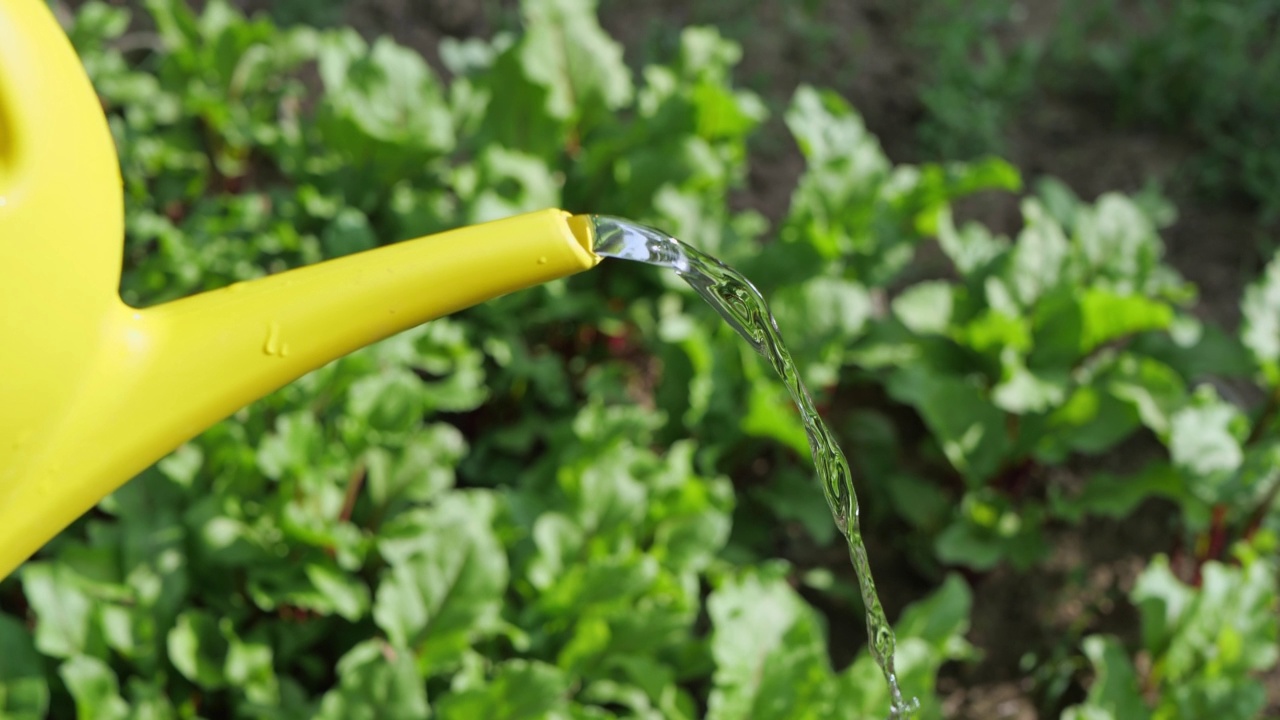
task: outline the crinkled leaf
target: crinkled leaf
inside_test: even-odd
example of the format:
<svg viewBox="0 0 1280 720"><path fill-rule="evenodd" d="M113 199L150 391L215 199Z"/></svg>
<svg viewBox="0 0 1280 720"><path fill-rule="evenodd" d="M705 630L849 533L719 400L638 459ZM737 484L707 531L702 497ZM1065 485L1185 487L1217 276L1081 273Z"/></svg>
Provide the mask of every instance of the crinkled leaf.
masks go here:
<svg viewBox="0 0 1280 720"><path fill-rule="evenodd" d="M91 651L93 627L92 602L84 591L76 574L63 564L39 562L24 565L21 572L24 595L38 618L34 635L36 648L42 653L54 657L70 658Z"/></svg>
<svg viewBox="0 0 1280 720"><path fill-rule="evenodd" d="M393 433L401 433L418 427L427 408L423 384L410 370L402 368L391 368L379 373L371 373L355 381L349 389L349 411L353 419L362 419L370 428Z"/></svg>
<svg viewBox="0 0 1280 720"><path fill-rule="evenodd" d="M782 328L790 350L797 357L810 358L809 362L799 365L805 383L820 387L831 384L838 380L839 369L844 358L844 350L858 337L870 316L871 300L865 288L856 283L834 277L823 277L780 289L769 301L778 324Z"/></svg>
<svg viewBox="0 0 1280 720"><path fill-rule="evenodd" d="M528 78L548 89L546 111L555 118L566 119L581 116L591 103L599 103L609 110L617 109L631 100L633 89L629 70L623 61L621 46L602 30L597 20L594 0L526 0L520 4L526 30L520 52L520 61Z"/></svg>
<svg viewBox="0 0 1280 720"><path fill-rule="evenodd" d="M972 484L984 481L1003 464L1010 446L1003 413L986 398L978 386L963 379L933 372L921 367L908 366L893 374L889 382L889 391L894 398L912 405L921 414L947 458Z"/></svg>
<svg viewBox="0 0 1280 720"><path fill-rule="evenodd" d="M416 671L413 654L404 648L391 645L380 639L371 639L356 645L337 662L336 673L340 683L323 696L317 718L324 720L413 720L429 716L430 711L428 704L425 684Z"/></svg>
<svg viewBox="0 0 1280 720"><path fill-rule="evenodd" d="M1171 418L1168 443L1170 453L1175 465L1197 477L1212 481L1203 487L1202 492L1212 492L1224 475L1234 471L1241 465L1244 456L1241 444L1248 423L1238 408L1222 400L1210 386L1203 386L1195 394L1191 403L1176 412Z"/></svg>
<svg viewBox="0 0 1280 720"><path fill-rule="evenodd" d="M1020 359L1006 361L1004 370L1005 374L1000 383L993 388L991 394L992 402L999 408L1018 415L1045 412L1062 404L1066 397L1070 379L1063 372L1051 370L1036 373L1027 369ZM1011 352L1006 354L1016 358L1016 354Z"/></svg>
<svg viewBox="0 0 1280 720"><path fill-rule="evenodd" d="M273 649L271 645L259 640L246 641L228 633L229 647L225 662L225 676L229 684L241 691L249 702L262 706L273 706L278 704L280 700L279 683L275 673Z"/></svg>
<svg viewBox="0 0 1280 720"><path fill-rule="evenodd" d="M305 573L317 592L325 600L322 604L326 609L330 608L340 616L354 622L363 617L370 607L370 595L368 587L358 576L347 574L327 564L313 563L305 566Z"/></svg>
<svg viewBox="0 0 1280 720"><path fill-rule="evenodd" d="M1064 264L1067 259L1069 248L1067 239L1061 227L1036 200L1028 199L1023 202L1022 211L1024 227L1018 236L1012 254L1009 280L1015 289L1019 300L1026 306L1030 306L1046 292L1058 286L1062 277Z"/></svg>
<svg viewBox="0 0 1280 720"><path fill-rule="evenodd" d="M319 46L318 59L319 72L327 91L325 98L336 118L345 124L328 133L331 138L343 138L351 149L363 147L361 137L395 146L401 153L407 150L442 152L451 148L454 140L451 117L436 78L420 55L385 38L377 39L371 48L352 30L347 29L325 37Z"/></svg>
<svg viewBox="0 0 1280 720"><path fill-rule="evenodd" d="M929 281L915 284L895 298L892 303L893 312L900 322L914 333L921 334L944 334L951 322L953 310L953 290L951 284L943 281Z"/></svg>
<svg viewBox="0 0 1280 720"><path fill-rule="evenodd" d="M776 572L753 572L730 578L707 599L707 608L713 627L711 649L716 665L707 713L708 720L791 718L800 707L808 717L820 717L831 710L833 678L827 659L823 635L813 612Z"/></svg>
<svg viewBox="0 0 1280 720"><path fill-rule="evenodd" d="M1277 646L1280 624L1273 610L1277 601L1276 570L1270 560L1251 559L1242 567L1230 567L1212 560L1203 566L1200 588L1189 587L1174 576L1165 557L1159 555L1140 576L1130 596L1141 610L1144 643L1153 656L1154 669L1168 686L1161 698L1161 713L1176 717L1216 717L1240 720L1256 717L1266 698L1260 683L1248 673L1274 665L1280 656Z"/></svg>
<svg viewBox="0 0 1280 720"><path fill-rule="evenodd" d="M1008 251L1009 243L1006 238L993 236L987 228L977 223L968 223L956 229L950 207L939 210L936 224L939 244L943 251L962 275L970 275L989 265Z"/></svg>
<svg viewBox="0 0 1280 720"><path fill-rule="evenodd" d="M1133 200L1117 193L1107 193L1100 197L1093 207L1083 206L1077 209L1075 230L1073 240L1089 269L1102 274L1117 294L1144 293L1151 290L1150 281L1163 249L1154 225L1151 220Z"/></svg>
<svg viewBox="0 0 1280 720"><path fill-rule="evenodd" d="M372 617L396 647L418 648L423 667L434 669L452 664L475 639L494 631L508 577L507 558L491 526L494 510L492 496L473 492L448 495L431 511L405 515L395 526L387 529L379 546L392 565L383 575L375 596Z"/></svg>
<svg viewBox="0 0 1280 720"><path fill-rule="evenodd" d="M375 504L384 507L393 502L420 503L433 499L453 486L456 466L466 452L466 442L461 433L451 425L438 423L421 428L408 437L397 454L384 451L371 452L368 457L367 480L370 496Z"/></svg>
<svg viewBox="0 0 1280 720"><path fill-rule="evenodd" d="M1173 369L1154 359L1125 353L1119 358L1113 371L1105 381L1112 395L1132 405L1146 427L1162 438L1168 438L1172 428L1173 418L1187 400L1186 383Z"/></svg>
<svg viewBox="0 0 1280 720"><path fill-rule="evenodd" d="M500 665L490 680L479 688L449 695L443 698L434 709L442 720L469 720L476 718L499 720L523 720L527 718L550 717L550 713L565 706L573 680L565 672L553 666L536 661L510 660Z"/></svg>

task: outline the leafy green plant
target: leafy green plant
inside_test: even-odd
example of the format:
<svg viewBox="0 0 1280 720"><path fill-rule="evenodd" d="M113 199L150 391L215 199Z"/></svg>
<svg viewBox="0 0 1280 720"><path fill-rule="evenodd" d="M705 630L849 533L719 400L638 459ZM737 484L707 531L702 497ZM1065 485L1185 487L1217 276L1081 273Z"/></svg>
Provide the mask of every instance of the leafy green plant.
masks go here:
<svg viewBox="0 0 1280 720"><path fill-rule="evenodd" d="M1058 67L1074 68L1074 72L1060 73L1088 91L1114 99L1122 122L1154 124L1190 138L1201 150L1193 173L1202 188L1219 195L1241 193L1259 204L1265 216L1273 220L1280 209L1275 200L1280 182L1280 156L1269 149L1276 147L1275 117L1278 110L1280 54L1272 40L1280 9L1265 0L1226 2L1219 0L1180 0L1170 3L1140 3L1139 10L1122 19L1118 5L1111 2L1081 4L1069 16L1055 52Z"/></svg>
<svg viewBox="0 0 1280 720"><path fill-rule="evenodd" d="M898 617L898 668L905 692L920 698L922 719L943 715L935 684L945 665L977 657L964 638L974 598L951 567L1029 566L1044 555L1043 526L1098 515L1126 516L1148 496L1170 497L1180 506L1201 588L1175 583L1157 561L1133 597L1151 619L1185 599L1203 608L1169 621L1206 630L1149 629L1146 648L1164 664L1150 687L1197 687L1160 717L1178 717L1225 686L1256 696L1248 674L1274 660L1250 642L1245 661L1213 664L1226 629L1220 595L1250 596L1248 630L1267 638L1267 538L1276 533L1279 259L1246 294L1239 339L1192 317L1193 290L1162 263L1158 230L1170 212L1160 198L1109 196L1084 204L1059 184L1045 184L1023 202L1024 229L1013 240L952 220L951 201L979 191L1019 191L1020 176L1005 163L894 165L841 97L806 85L795 92L783 117L807 164L778 230L726 201L746 178L749 139L766 118L765 102L731 82L741 49L709 27L682 30L666 57L633 73L585 0L524 0L521 31L441 44L447 83L411 50L344 29L282 28L213 0L198 16L177 0L149 0L147 24L106 3L86 2L69 30L106 107L125 173L128 232L122 292L131 303L151 303L442 229L549 206L626 216L663 227L739 267L765 291L817 400L855 449L869 532L891 534L935 588ZM21 717L866 718L885 712L888 692L867 652L852 653L860 607L848 567L777 555L784 534L824 547L837 541L784 388L675 277L609 265L435 321L348 356L236 413L126 485L0 585L0 715ZM1104 453L1143 431L1165 443L1170 452L1136 477L1095 477L1068 491L1045 478L1072 456ZM1105 703L1128 658L1114 640L1090 639L1083 650L1099 669L1089 703ZM1258 409L1237 404L1215 388L1222 377L1255 382L1270 399ZM914 258L933 237L950 267L924 278ZM1254 550L1225 565L1231 540L1248 537Z"/></svg>
<svg viewBox="0 0 1280 720"><path fill-rule="evenodd" d="M1023 107L1034 86L1042 50L1037 40L1007 42L1000 35L1019 23L1020 6L1007 0L985 0L976 3L951 0L932 0L920 5L913 20L910 40L925 59L924 78L918 93L925 114L918 127L919 141L928 156L952 160L967 159L1005 152L1005 131Z"/></svg>
<svg viewBox="0 0 1280 720"><path fill-rule="evenodd" d="M1085 703L1067 710L1063 720L1088 720L1110 718L1167 718L1214 717L1247 719L1256 717L1266 704L1265 691L1251 673L1273 667L1277 660L1277 601L1274 534L1257 544L1237 547L1238 567L1212 562L1205 565L1202 583L1196 588L1182 583L1170 569L1167 558L1157 557L1138 580L1131 596L1142 612L1142 645L1148 656L1140 673L1121 643L1112 637L1092 636L1084 641L1084 650L1098 676Z"/></svg>
<svg viewBox="0 0 1280 720"><path fill-rule="evenodd" d="M830 666L821 617L790 588L800 570L758 556L729 561L736 497L714 454L742 440L737 428L691 442L689 409L634 388L645 379L636 352L659 354L635 327L645 315L609 310L609 297L651 296L668 310L686 298L659 278L602 274L524 292L396 336L316 371L216 426L131 482L53 542L0 588L0 630L8 653L0 672L0 706L7 717L698 717L757 717L756 707L788 715L788 683L757 684L732 649L742 639L740 605L772 623L778 634L760 639L764 662L813 679L811 712L845 707L855 716L881 712L888 700L867 656L839 674ZM214 1L198 16L177 0L147 2L155 30L141 49L118 41L132 25L123 9L87 2L69 29L106 106L126 179L128 231L123 292L132 303L154 302L443 228L551 205L620 213L660 223L703 245L738 253L762 228L757 216L731 213L723 198L745 175L746 137L765 115L760 101L728 80L740 51L709 28L687 30L672 64L647 67L636 81L585 0L524 2L522 34L448 44L441 52L456 77L447 85L415 54L387 40L366 41L347 29L281 28ZM968 654L963 638L970 599L964 583L954 579L902 621L904 682L938 715L931 688L941 663ZM679 312L713 351L711 318Z"/></svg>

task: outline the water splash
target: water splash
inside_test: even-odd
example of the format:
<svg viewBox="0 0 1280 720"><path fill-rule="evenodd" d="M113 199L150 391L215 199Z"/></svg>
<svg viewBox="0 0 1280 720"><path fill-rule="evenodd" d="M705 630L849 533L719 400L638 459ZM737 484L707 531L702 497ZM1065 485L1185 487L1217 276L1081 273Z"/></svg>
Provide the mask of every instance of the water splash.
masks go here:
<svg viewBox="0 0 1280 720"><path fill-rule="evenodd" d="M846 539L865 608L870 651L889 684L892 698L889 718L900 718L916 709L916 701L904 702L894 668L895 638L876 591L860 529L859 508L849 465L826 423L821 419L784 343L773 316L760 292L744 276L716 259L660 231L622 219L605 216L592 216L595 234L594 252L602 256L630 260L672 269L695 289L755 351L768 360L785 384L800 413L821 486L836 524Z"/></svg>

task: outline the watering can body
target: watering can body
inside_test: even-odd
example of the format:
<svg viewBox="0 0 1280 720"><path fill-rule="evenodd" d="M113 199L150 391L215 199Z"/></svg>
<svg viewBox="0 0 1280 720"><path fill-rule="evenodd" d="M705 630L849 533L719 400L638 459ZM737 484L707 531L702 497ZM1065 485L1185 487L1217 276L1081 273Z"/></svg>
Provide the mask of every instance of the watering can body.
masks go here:
<svg viewBox="0 0 1280 720"><path fill-rule="evenodd" d="M547 210L395 244L144 309L129 308L119 297L124 228L119 164L100 103L74 51L43 0L0 0L0 579L107 494L185 441L247 404L338 357L407 328L503 294L584 270L596 264L589 221L558 210Z"/></svg>

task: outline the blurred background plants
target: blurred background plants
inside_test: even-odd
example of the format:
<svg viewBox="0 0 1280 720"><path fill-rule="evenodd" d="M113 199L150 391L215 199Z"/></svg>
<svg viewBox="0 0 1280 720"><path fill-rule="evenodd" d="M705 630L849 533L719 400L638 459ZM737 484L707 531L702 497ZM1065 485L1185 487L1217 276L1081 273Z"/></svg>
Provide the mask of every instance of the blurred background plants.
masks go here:
<svg viewBox="0 0 1280 720"><path fill-rule="evenodd" d="M741 268L771 299L785 336L856 465L875 569L899 629L899 671L923 718L961 715L965 685L985 680L1013 652L1029 708L1070 718L1250 718L1277 707L1277 492L1280 487L1280 259L1271 259L1241 293L1238 330L1201 312L1196 288L1168 263L1163 235L1177 215L1158 191L1081 198L1064 182L1038 177L1025 192L1020 171L992 158L1052 67L1097 68L1090 92L1115 93L1122 120L1187 118L1211 180L1258 200L1269 196L1264 143L1269 57L1255 25L1272 21L1265 3L1180 2L1127 44L1100 42L1086 19L1023 45L996 32L1020 17L1011 3L926 3L913 14L909 42L924 52L916 164L894 162L841 94L801 83L781 96L765 81L736 82L744 24L649 30L641 67L601 25L591 0L533 0L491 7L493 33L440 40L435 57L342 26L342 4L283 3L254 18L219 0L194 11L178 0L149 0L137 8L89 1L64 17L107 111L125 175L128 227L123 294L142 305L444 229L550 206L621 215L659 226ZM494 301L359 351L238 412L109 497L0 587L0 717L870 718L884 715L888 692L866 653L855 584L810 469L803 435L781 385L675 277L610 262L591 272ZM982 602L1002 576L1033 586L1070 561L1060 547L1103 526L1149 528L1159 539L1122 584L1077 564L1054 587L1076 611L1055 622L1032 608L1003 645L970 625L996 616ZM786 10L786 27L809 43L796 66L814 68L840 49L818 2ZM749 202L762 162L790 143L800 157L779 212ZM1014 201L1012 232L965 217L989 197ZM727 0L701 20L743 9Z"/></svg>

